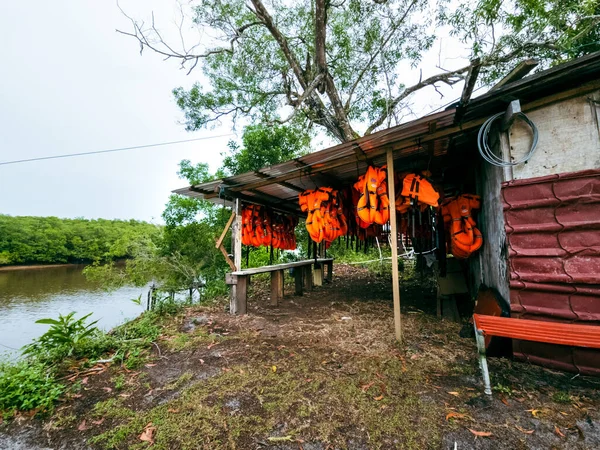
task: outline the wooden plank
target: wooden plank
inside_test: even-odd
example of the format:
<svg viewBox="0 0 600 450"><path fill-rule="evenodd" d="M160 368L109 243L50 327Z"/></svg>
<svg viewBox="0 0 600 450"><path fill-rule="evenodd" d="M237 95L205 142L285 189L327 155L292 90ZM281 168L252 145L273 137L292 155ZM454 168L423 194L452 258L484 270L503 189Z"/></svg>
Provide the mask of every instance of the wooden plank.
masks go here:
<svg viewBox="0 0 600 450"><path fill-rule="evenodd" d="M534 59L527 59L518 64L517 66L495 85L490 89L490 92L495 90L505 85L519 80L523 78L535 68L540 63Z"/></svg>
<svg viewBox="0 0 600 450"><path fill-rule="evenodd" d="M277 306L283 297L283 281L284 275L283 270L280 270L271 272L271 306Z"/></svg>
<svg viewBox="0 0 600 450"><path fill-rule="evenodd" d="M271 265L254 268L245 269L238 271L232 272L233 275L253 275L261 273L266 273L279 270L284 270L297 267L309 266L315 263L315 259L310 259L312 260L307 260L294 262ZM316 260L319 263L325 263L332 262L334 258L321 258Z"/></svg>
<svg viewBox="0 0 600 450"><path fill-rule="evenodd" d="M221 246L226 235L228 231L231 226L234 219L236 215L234 211L232 211L231 215L227 223L226 224L224 229L221 235L217 241L216 246L217 249Z"/></svg>
<svg viewBox="0 0 600 450"><path fill-rule="evenodd" d="M304 271L302 267L298 267L294 269L295 289L295 295L303 296L303 273Z"/></svg>
<svg viewBox="0 0 600 450"><path fill-rule="evenodd" d="M392 272L394 319L395 335L397 340L402 343L401 315L400 304L400 290L398 264L398 247L397 238L398 234L395 205L394 164L393 152L390 149L387 153L388 189L388 197L390 201L390 228L392 256Z"/></svg>
<svg viewBox="0 0 600 450"><path fill-rule="evenodd" d="M223 245L222 245L218 247L232 271L235 271L236 269L235 263L231 259L229 256L228 252L226 250Z"/></svg>
<svg viewBox="0 0 600 450"><path fill-rule="evenodd" d="M304 272L304 285L305 289L309 291L313 289L313 278L312 267L313 266L309 265L307 266L303 266L302 269Z"/></svg>
<svg viewBox="0 0 600 450"><path fill-rule="evenodd" d="M512 100L508 106L503 117L501 124L500 129L504 132L508 130L515 120L517 114L521 113L521 105L519 99L515 100Z"/></svg>

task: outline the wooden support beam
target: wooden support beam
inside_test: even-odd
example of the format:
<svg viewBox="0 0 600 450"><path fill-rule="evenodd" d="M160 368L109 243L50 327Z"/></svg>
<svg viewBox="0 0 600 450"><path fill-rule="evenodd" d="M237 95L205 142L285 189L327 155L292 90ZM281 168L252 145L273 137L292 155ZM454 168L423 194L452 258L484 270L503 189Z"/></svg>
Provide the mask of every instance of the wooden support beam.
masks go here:
<svg viewBox="0 0 600 450"><path fill-rule="evenodd" d="M312 266L308 265L310 266L305 266L302 268L304 271L304 286L306 290L311 291L313 288L313 279Z"/></svg>
<svg viewBox="0 0 600 450"><path fill-rule="evenodd" d="M277 306L283 297L284 270L279 270L271 272L271 306Z"/></svg>
<svg viewBox="0 0 600 450"><path fill-rule="evenodd" d="M520 102L518 99L510 102L503 117L502 122L500 128L502 132L506 132L512 125L517 115L521 113L521 107Z"/></svg>
<svg viewBox="0 0 600 450"><path fill-rule="evenodd" d="M389 149L387 153L388 189L388 197L390 201L390 228L392 256L392 278L394 317L395 335L397 340L402 343L401 315L400 304L400 290L398 264L398 246L397 239L398 235L395 205L394 164L393 152Z"/></svg>
<svg viewBox="0 0 600 450"><path fill-rule="evenodd" d="M242 236L241 205L241 199L235 198L234 207L235 218L232 227L232 249L234 257L234 271L241 270L242 254L242 244L241 240ZM230 314L246 314L247 306L247 276L238 276L237 284L231 286L230 309Z"/></svg>
<svg viewBox="0 0 600 450"><path fill-rule="evenodd" d="M330 283L332 282L333 270L333 261L329 262L327 262L326 265L327 269L326 280L327 281Z"/></svg>
<svg viewBox="0 0 600 450"><path fill-rule="evenodd" d="M322 286L323 282L323 265L319 263L315 263L314 266L313 274L314 280L314 286Z"/></svg>
<svg viewBox="0 0 600 450"><path fill-rule="evenodd" d="M523 78L535 68L540 63L534 59L527 59L518 64L517 66L495 85L490 89L490 92L495 90L505 85L519 80Z"/></svg>
<svg viewBox="0 0 600 450"><path fill-rule="evenodd" d="M304 271L302 267L296 267L298 268L294 268L295 290L295 295L302 296L303 294L303 275Z"/></svg>
<svg viewBox="0 0 600 450"><path fill-rule="evenodd" d="M233 272L234 271L238 269L237 268L234 262L234 261L231 260L228 253L222 244L217 247L220 250L229 266Z"/></svg>
<svg viewBox="0 0 600 450"><path fill-rule="evenodd" d="M226 224L224 229L221 235L218 239L216 243L216 247L217 249L221 246L226 235L228 231L231 226L236 215L234 211L232 211L231 215L227 223Z"/></svg>

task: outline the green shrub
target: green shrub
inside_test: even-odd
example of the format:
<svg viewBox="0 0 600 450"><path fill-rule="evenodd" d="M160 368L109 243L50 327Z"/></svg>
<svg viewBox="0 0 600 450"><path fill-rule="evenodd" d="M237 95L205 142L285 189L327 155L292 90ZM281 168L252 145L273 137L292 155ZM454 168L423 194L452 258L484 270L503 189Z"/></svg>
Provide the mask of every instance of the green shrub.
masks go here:
<svg viewBox="0 0 600 450"><path fill-rule="evenodd" d="M52 373L41 363L29 360L23 360L16 363L0 363L0 412L9 417L17 410L25 411L36 409L43 411L51 410L56 400L61 396L65 387L57 381Z"/></svg>
<svg viewBox="0 0 600 450"><path fill-rule="evenodd" d="M23 353L26 355L42 355L50 353L57 357L66 352L66 356L71 356L78 345L93 334L98 332L98 328L94 326L97 322L97 320L87 325L86 322L91 313L78 319L74 318L75 312L72 312L65 316L59 315L58 320L47 318L38 320L34 323L51 325L49 330L30 344L24 347Z"/></svg>

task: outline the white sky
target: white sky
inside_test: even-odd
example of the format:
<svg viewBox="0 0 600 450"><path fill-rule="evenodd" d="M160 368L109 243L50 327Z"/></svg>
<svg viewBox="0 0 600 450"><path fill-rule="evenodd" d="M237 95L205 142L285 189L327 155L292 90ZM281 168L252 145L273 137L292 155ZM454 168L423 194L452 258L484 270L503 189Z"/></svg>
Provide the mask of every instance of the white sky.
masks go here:
<svg viewBox="0 0 600 450"><path fill-rule="evenodd" d="M128 29L129 24L112 0L7 1L0 1L0 157L1 161L83 152L227 134L232 132L229 124L210 130L188 133L180 123L182 114L175 104L171 91L176 86L189 87L200 75L199 69L187 77L175 61L165 61L148 51L141 57L136 41L116 33L115 28ZM180 159L208 162L213 170L217 168L227 142L233 136L190 143L115 153L0 166L0 214L72 217L138 219L158 222L170 191L186 184L175 175ZM175 30L173 23L178 11L174 0L121 0L121 6L134 17L147 17L153 10L165 29ZM426 113L435 105L447 103L459 95L461 86L441 101L436 93L428 92L418 97L416 113ZM438 47L424 63L424 77L437 72ZM444 65L456 67L465 61L451 59L465 51L446 49ZM413 71L413 78L418 79L418 71Z"/></svg>

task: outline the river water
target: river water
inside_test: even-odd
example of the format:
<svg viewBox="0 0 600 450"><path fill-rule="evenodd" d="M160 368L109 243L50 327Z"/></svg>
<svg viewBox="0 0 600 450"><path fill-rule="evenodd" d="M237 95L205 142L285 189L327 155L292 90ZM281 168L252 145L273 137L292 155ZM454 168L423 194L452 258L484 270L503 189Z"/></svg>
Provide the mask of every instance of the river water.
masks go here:
<svg viewBox="0 0 600 450"><path fill-rule="evenodd" d="M97 284L87 281L82 272L84 266L58 266L35 269L25 269L0 271L0 357L15 358L18 354L17 350L46 331L49 326L33 323L40 318L57 318L59 314L67 314L75 310L77 318L92 312L91 320L99 320L97 326L106 330L137 316L144 310L145 301L139 306L130 300L137 299L141 293L143 301L148 288L126 287L110 292L105 292Z"/></svg>

